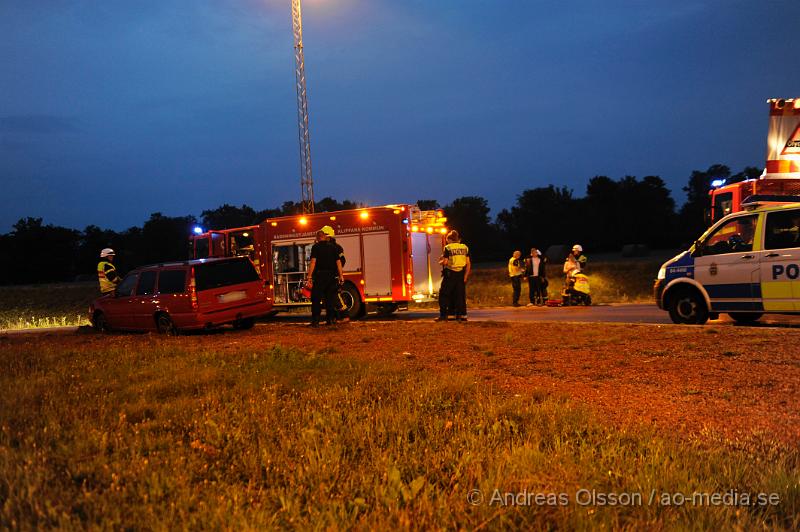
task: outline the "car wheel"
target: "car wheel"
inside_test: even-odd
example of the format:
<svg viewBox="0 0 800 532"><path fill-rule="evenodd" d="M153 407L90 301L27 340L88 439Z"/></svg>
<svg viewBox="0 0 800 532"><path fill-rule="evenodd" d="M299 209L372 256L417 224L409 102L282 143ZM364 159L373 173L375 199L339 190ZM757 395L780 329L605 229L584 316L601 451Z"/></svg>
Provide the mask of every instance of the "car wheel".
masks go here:
<svg viewBox="0 0 800 532"><path fill-rule="evenodd" d="M237 330L247 330L253 328L255 324L255 319L251 317L252 318L245 318L237 320L233 324L233 328Z"/></svg>
<svg viewBox="0 0 800 532"><path fill-rule="evenodd" d="M675 324L694 324L701 325L707 322L709 315L708 309L704 300L696 290L686 289L680 289L669 297L668 309L670 317Z"/></svg>
<svg viewBox="0 0 800 532"><path fill-rule="evenodd" d="M339 310L346 312L350 319L357 319L361 314L363 305L360 294L356 287L349 283L346 283L339 292L339 298L341 306Z"/></svg>
<svg viewBox="0 0 800 532"><path fill-rule="evenodd" d="M168 314L164 313L160 313L155 317L156 323L156 329L159 334L172 335L177 335L177 330L175 327L173 322Z"/></svg>
<svg viewBox="0 0 800 532"><path fill-rule="evenodd" d="M93 326L96 331L101 332L106 332L110 331L107 320L103 312L99 311L94 314L93 319Z"/></svg>
<svg viewBox="0 0 800 532"><path fill-rule="evenodd" d="M751 324L759 320L763 316L763 312L738 312L736 313L729 313L729 315L736 323L743 324Z"/></svg>

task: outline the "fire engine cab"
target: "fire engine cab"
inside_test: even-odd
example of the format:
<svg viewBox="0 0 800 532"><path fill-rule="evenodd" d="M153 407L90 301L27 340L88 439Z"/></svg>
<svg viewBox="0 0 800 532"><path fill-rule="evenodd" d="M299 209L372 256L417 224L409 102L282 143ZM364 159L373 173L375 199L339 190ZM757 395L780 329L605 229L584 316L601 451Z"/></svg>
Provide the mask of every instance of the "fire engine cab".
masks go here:
<svg viewBox="0 0 800 532"><path fill-rule="evenodd" d="M422 211L414 205L402 204L311 214L286 216L268 219L256 226L210 231L192 236L190 240L193 258L247 255L257 267L270 290L275 310L311 305L302 290L317 232L324 224L334 228L336 242L343 248L345 257L344 274L345 282L340 293L341 304L352 318L363 316L370 308L385 313L407 308L410 302L429 301L436 297L441 278L441 268L438 264L448 229L442 211Z"/></svg>
<svg viewBox="0 0 800 532"><path fill-rule="evenodd" d="M777 197L771 203L786 202L779 197L800 194L800 98L793 99L768 99L770 115L766 166L762 175L756 179L745 179L734 182L724 179L717 179L712 182L712 188L709 192L710 208L708 219L712 223L729 214L741 211L743 202L749 197L756 195L764 197L769 196Z"/></svg>

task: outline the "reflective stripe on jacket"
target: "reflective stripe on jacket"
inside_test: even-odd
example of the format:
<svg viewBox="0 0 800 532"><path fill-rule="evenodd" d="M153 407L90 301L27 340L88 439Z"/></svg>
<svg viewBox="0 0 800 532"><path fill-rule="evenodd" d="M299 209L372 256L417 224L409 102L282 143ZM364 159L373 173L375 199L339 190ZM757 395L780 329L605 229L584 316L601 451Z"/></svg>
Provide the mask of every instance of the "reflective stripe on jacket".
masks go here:
<svg viewBox="0 0 800 532"><path fill-rule="evenodd" d="M101 293L106 293L113 292L117 283L115 282L118 278L115 267L109 261L101 261L97 267L98 276Z"/></svg>

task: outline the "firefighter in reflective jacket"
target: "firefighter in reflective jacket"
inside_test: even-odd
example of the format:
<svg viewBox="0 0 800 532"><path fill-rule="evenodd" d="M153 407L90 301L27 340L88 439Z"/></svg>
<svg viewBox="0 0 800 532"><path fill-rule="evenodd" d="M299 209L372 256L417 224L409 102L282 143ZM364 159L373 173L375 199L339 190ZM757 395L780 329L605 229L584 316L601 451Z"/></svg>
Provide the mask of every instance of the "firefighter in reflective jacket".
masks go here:
<svg viewBox="0 0 800 532"><path fill-rule="evenodd" d="M120 278L113 264L112 263L115 256L114 250L110 248L104 248L100 254L101 261L98 264L97 268L100 290L103 295L113 293L117 285L120 281Z"/></svg>
<svg viewBox="0 0 800 532"><path fill-rule="evenodd" d="M439 299L440 315L435 321L447 321L448 309L453 308L456 321L466 321L467 317L465 286L471 271L471 264L468 247L461 243L458 231L452 230L446 237L447 243L444 249L441 261L443 268L443 276L439 292Z"/></svg>

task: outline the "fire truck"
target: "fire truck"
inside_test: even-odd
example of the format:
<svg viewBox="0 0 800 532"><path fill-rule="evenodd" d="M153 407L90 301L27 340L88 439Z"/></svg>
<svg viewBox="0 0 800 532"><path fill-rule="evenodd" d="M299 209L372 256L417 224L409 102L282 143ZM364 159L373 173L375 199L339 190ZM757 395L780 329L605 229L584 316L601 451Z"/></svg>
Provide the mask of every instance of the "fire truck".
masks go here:
<svg viewBox="0 0 800 532"><path fill-rule="evenodd" d="M712 180L712 188L709 192L710 201L709 222L714 223L726 215L743 210L742 205L748 197L758 196L761 204L772 203L784 203L789 200L784 197L800 195L800 98L768 100L770 116L769 125L766 168L761 176L755 179L744 179L734 182L724 179Z"/></svg>
<svg viewBox="0 0 800 532"><path fill-rule="evenodd" d="M287 309L310 305L310 301L304 294L303 288L317 231L326 224L334 228L336 241L343 248L346 261L344 268L344 284L340 293L341 303L352 318L363 316L369 309L388 314L399 309L408 309L408 303L430 301L436 297L441 278L441 267L438 263L443 251L447 220L441 210L423 211L412 204L371 207L340 211L286 216L268 219L256 226L203 232L190 237L193 258L248 255L259 270L270 290L275 309Z"/></svg>

